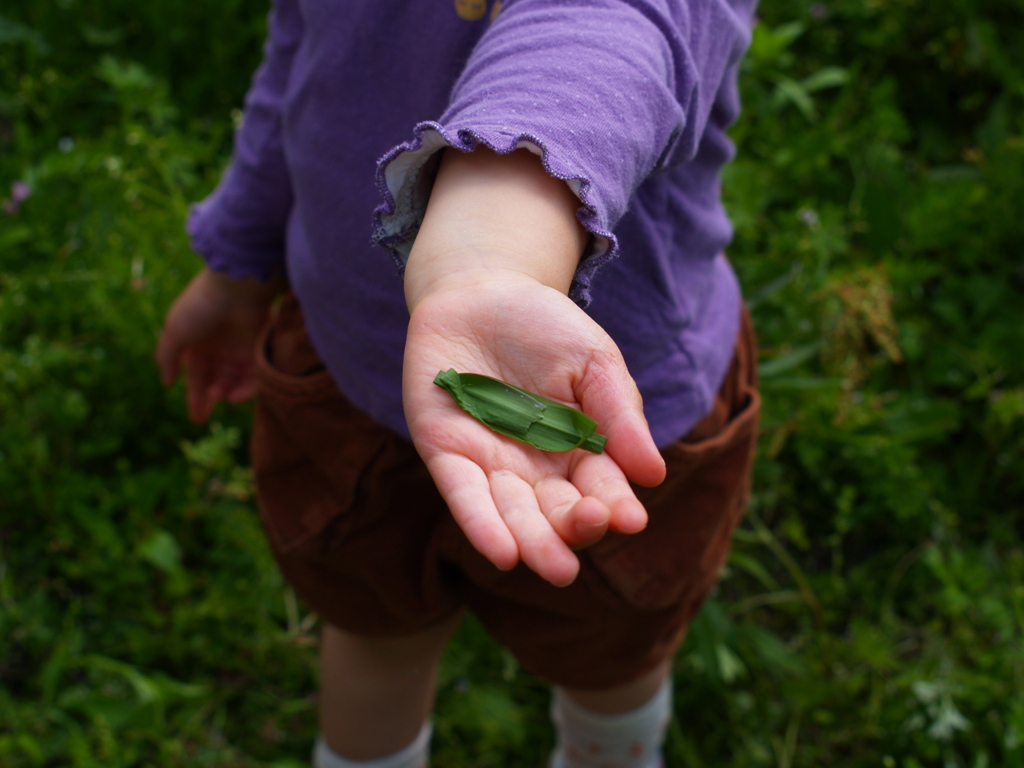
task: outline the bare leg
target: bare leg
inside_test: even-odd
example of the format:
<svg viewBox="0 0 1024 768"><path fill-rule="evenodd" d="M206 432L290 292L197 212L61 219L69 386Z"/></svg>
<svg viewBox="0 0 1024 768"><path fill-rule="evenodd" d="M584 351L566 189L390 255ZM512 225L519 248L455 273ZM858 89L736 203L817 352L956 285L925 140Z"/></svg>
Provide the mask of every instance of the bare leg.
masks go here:
<svg viewBox="0 0 1024 768"><path fill-rule="evenodd" d="M671 662L665 662L639 678L623 685L603 690L586 690L564 689L568 696L579 705L592 712L600 714L620 714L634 710L646 703L655 695L669 674L671 667Z"/></svg>
<svg viewBox="0 0 1024 768"><path fill-rule="evenodd" d="M357 636L328 625L324 627L321 644L320 723L321 733L333 751L349 760L371 760L396 753L411 743L417 736L433 708L437 669L445 644L458 622L458 617L417 634L400 638L369 638Z"/></svg>

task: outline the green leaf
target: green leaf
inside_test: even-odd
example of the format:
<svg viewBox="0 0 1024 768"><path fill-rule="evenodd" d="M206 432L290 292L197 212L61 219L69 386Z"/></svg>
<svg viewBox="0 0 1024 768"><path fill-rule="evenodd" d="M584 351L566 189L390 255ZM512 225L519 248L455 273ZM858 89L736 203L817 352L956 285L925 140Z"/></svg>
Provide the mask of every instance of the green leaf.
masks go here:
<svg viewBox="0 0 1024 768"><path fill-rule="evenodd" d="M181 557L180 547L172 534L162 529L156 529L139 547L138 552L141 558L165 573L173 573L179 571L181 567L180 561Z"/></svg>
<svg viewBox="0 0 1024 768"><path fill-rule="evenodd" d="M847 70L841 67L833 66L829 67L825 67L804 79L801 84L806 92L811 93L816 91L845 85L849 80L849 74Z"/></svg>
<svg viewBox="0 0 1024 768"><path fill-rule="evenodd" d="M762 379L777 377L781 374L794 369L815 356L820 350L821 342L816 342L800 347L759 364L759 374Z"/></svg>
<svg viewBox="0 0 1024 768"><path fill-rule="evenodd" d="M478 374L460 373L450 369L438 373L433 382L450 393L461 408L496 432L530 444L542 450L556 452L566 451L579 447L595 453L602 453L607 437L596 433L596 423L580 411L490 377Z"/></svg>
<svg viewBox="0 0 1024 768"><path fill-rule="evenodd" d="M793 103L803 114L807 120L813 122L817 116L813 101L807 89L800 83L784 75L776 75L776 90L774 96L775 107L781 107L787 102Z"/></svg>
<svg viewBox="0 0 1024 768"><path fill-rule="evenodd" d="M745 571L754 577L766 588L772 590L779 590L779 585L777 581L757 559L749 555L735 549L731 551L729 558L729 564L735 567Z"/></svg>

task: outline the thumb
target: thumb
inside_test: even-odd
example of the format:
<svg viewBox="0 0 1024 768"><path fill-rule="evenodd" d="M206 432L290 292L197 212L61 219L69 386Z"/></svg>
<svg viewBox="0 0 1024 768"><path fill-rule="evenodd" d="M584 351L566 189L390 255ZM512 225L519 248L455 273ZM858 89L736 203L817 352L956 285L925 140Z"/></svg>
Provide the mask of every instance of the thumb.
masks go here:
<svg viewBox="0 0 1024 768"><path fill-rule="evenodd" d="M666 474L665 462L652 436L643 409L642 397L617 348L613 355L607 355L602 363L591 365L578 397L583 410L598 422L598 430L608 437L605 450L618 465L629 480L645 487L652 487L662 483Z"/></svg>

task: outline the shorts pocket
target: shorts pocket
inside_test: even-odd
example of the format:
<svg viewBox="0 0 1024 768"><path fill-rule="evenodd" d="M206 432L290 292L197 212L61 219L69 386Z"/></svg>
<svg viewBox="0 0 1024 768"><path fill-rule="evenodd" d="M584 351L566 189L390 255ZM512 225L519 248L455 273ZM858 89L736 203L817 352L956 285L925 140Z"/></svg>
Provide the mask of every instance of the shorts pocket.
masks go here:
<svg viewBox="0 0 1024 768"><path fill-rule="evenodd" d="M346 517L356 497L361 476L383 449L391 433L347 401L337 388L327 369L313 365L311 374L299 375L284 372L295 368L293 360L275 361L275 334L282 333L288 340L283 349L303 347L293 343L295 333L304 333L300 315L284 303L258 346L256 372L258 389L256 415L250 450L261 516L271 544L277 551L286 552L311 542L330 525L333 531L346 524Z"/></svg>
<svg viewBox="0 0 1024 768"><path fill-rule="evenodd" d="M636 607L653 610L666 608L705 597L712 588L727 558L732 531L741 519L749 492L749 476L756 439L756 427L760 404L757 392L751 390L743 407L718 435L695 443L678 442L664 451L668 471L666 481L654 489L634 488L649 514L649 523L643 532L631 535L612 535L587 550L587 556L617 594Z"/></svg>
<svg viewBox="0 0 1024 768"><path fill-rule="evenodd" d="M709 595L728 556L732 532L741 519L749 496L751 469L756 445L760 398L756 386L755 346L748 319L745 315L737 353L712 412L687 435L663 451L667 467L667 478L658 488L633 488L649 513L648 527L634 535L612 534L585 551L585 555L619 598L640 609L655 610L686 604L698 604Z"/></svg>

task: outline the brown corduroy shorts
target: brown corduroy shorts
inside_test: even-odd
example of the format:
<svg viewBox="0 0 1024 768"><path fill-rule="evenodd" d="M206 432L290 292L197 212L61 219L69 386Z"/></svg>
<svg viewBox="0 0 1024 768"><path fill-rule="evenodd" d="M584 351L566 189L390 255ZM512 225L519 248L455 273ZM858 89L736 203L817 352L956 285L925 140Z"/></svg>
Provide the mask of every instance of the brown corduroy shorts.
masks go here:
<svg viewBox="0 0 1024 768"><path fill-rule="evenodd" d="M524 668L550 682L572 688L603 689L633 680L674 654L693 615L713 589L747 500L760 400L756 386L756 350L749 318L745 312L735 355L712 411L683 438L663 451L669 476L657 489L635 488L650 515L647 529L634 535L612 534L579 554L583 568L570 587L553 587L522 565L503 573L476 552L455 523L413 446L345 401L308 340L298 302L289 294L276 310L260 349L258 364L259 394L251 449L261 517L282 572L308 606L331 625L365 636L400 636L421 631L469 607L496 640L512 650Z"/></svg>

